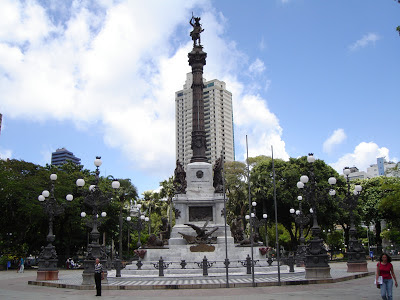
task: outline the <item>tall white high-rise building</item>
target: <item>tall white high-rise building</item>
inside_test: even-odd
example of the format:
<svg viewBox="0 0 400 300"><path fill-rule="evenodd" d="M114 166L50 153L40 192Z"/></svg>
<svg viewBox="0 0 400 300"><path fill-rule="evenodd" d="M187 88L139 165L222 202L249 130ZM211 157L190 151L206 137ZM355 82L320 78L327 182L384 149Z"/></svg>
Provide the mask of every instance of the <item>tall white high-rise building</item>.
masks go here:
<svg viewBox="0 0 400 300"><path fill-rule="evenodd" d="M223 151L225 161L234 161L234 142L233 121L232 98L232 93L226 90L226 83L215 79L207 81L203 78L204 86L203 94L204 104L204 123L205 127L207 148L206 155L210 163L214 163L216 159L221 156L221 151ZM176 159L180 161L185 167L189 163L192 156L191 142L192 122L192 80L192 73L188 73L187 78L182 90L175 92L175 99L176 127Z"/></svg>

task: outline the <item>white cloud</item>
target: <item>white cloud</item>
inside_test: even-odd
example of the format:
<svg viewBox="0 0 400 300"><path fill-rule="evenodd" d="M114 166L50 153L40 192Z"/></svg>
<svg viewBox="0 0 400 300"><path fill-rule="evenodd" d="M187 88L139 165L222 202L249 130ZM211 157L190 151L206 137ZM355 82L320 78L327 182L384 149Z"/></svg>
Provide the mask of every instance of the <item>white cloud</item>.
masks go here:
<svg viewBox="0 0 400 300"><path fill-rule="evenodd" d="M105 144L122 151L134 167L145 171L169 174L173 170L175 153L174 92L182 88L189 68L186 58L192 43L189 37L188 17L195 6L208 10L201 16L205 30L202 36L202 41L208 54L205 76L209 80L215 78L225 81L234 98L235 140L243 146L244 134L249 134L251 155L267 154L273 144L277 157L288 158L281 136L282 129L276 116L267 109L266 100L243 88L243 83L234 75L247 68L247 57L238 51L234 41L223 39L226 20L222 14L215 13L206 0L170 2L148 1L143 2L121 1L114 5L103 2L107 9L104 14L98 14L79 2L74 2L68 19L62 25L54 25L51 18L43 8L34 2L23 4L13 1L6 2L8 14L2 9L0 13L0 110L13 118L22 118L34 121L70 120L77 128L89 128L93 124L103 129ZM266 66L257 58L249 68L255 73L263 72ZM187 28L187 36L181 41L177 33L182 28ZM230 50L230 55L226 55L226 49Z"/></svg>
<svg viewBox="0 0 400 300"><path fill-rule="evenodd" d="M45 38L52 32L57 31L56 26L53 26L50 21L46 16L45 9L33 1L27 1L23 3L19 3L18 1L10 0L3 0L1 4L0 19L0 41L9 41L11 40L18 45L22 45L28 42L31 46L35 46L37 42L41 41Z"/></svg>
<svg viewBox="0 0 400 300"><path fill-rule="evenodd" d="M11 159L12 157L12 150L0 148L0 159L2 160Z"/></svg>
<svg viewBox="0 0 400 300"><path fill-rule="evenodd" d="M266 49L266 46L265 41L263 36L260 41L258 47L260 48L258 49L262 51Z"/></svg>
<svg viewBox="0 0 400 300"><path fill-rule="evenodd" d="M323 151L327 153L331 153L334 147L335 146L341 144L347 137L343 129L339 128L340 129L335 130L332 134L323 144Z"/></svg>
<svg viewBox="0 0 400 300"><path fill-rule="evenodd" d="M131 2L122 2L109 8L102 25L96 14L82 6L76 5L71 8L71 17L65 24L65 29L58 29L50 22L50 18L39 5L31 4L35 9L29 9L20 3L9 1L7 10L14 12L11 20L4 19L1 28L8 29L0 32L0 107L3 112L14 118L26 118L30 120L72 120L77 127L86 127L96 123L104 129L104 138L107 144L120 149L140 168L166 169L166 162L174 163L174 91L180 89L188 70L186 53L181 52L186 46L171 56L171 44L169 40L178 26L187 20L189 5L184 1L165 4L161 9L156 9L160 4L155 1L138 4ZM32 10L32 16L35 22L27 22L25 15ZM98 25L101 29L96 35L91 29ZM21 34L12 35L14 28L20 28ZM28 28L33 34L22 35ZM57 31L57 36L49 34ZM48 156L48 152L42 154Z"/></svg>
<svg viewBox="0 0 400 300"><path fill-rule="evenodd" d="M245 136L248 135L248 140L249 156L252 157L259 155L271 155L271 145L274 149L274 156L285 160L289 160L289 156L285 149L285 142L281 139L282 133L282 129L279 124L279 120L277 119L276 115L269 111L267 107L264 99L257 95L243 94L239 90L244 88L240 85L235 89L239 99L239 101L234 101L235 140L236 143L239 143L245 150L246 144ZM237 158L244 160L247 152L243 151L242 156Z"/></svg>
<svg viewBox="0 0 400 300"><path fill-rule="evenodd" d="M369 33L365 35L360 39L355 42L349 46L349 50L354 51L359 50L357 49L363 48L371 44L376 44L374 43L380 39L380 38L377 34L373 33Z"/></svg>
<svg viewBox="0 0 400 300"><path fill-rule="evenodd" d="M265 70L265 66L263 61L262 61L258 58L249 66L249 70L250 74L260 74Z"/></svg>
<svg viewBox="0 0 400 300"><path fill-rule="evenodd" d="M380 157L384 157L388 160L390 160L389 153L389 149L385 147L379 147L376 143L372 142L363 142L356 146L353 153L348 153L343 156L339 158L337 162L330 164L339 174L342 174L344 167L351 167L355 166L361 171L366 171L368 167L372 164L376 163L376 158Z"/></svg>

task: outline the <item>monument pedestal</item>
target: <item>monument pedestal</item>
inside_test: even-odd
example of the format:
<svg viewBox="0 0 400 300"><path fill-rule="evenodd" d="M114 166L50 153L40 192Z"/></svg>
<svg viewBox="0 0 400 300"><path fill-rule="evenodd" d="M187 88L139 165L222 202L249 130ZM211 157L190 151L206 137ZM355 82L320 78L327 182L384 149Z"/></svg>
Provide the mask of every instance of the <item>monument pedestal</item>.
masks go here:
<svg viewBox="0 0 400 300"><path fill-rule="evenodd" d="M58 280L58 275L59 271L58 270L55 270L51 271L37 271L37 279L35 279L39 281L46 280Z"/></svg>
<svg viewBox="0 0 400 300"><path fill-rule="evenodd" d="M171 231L171 236L167 247L159 249L146 249L147 251L143 261L158 261L161 255L165 261L178 261L185 260L189 262L201 261L205 256L210 260L214 260L221 261L225 259L225 253L226 247L228 248L229 258L232 262L240 260L245 260L250 251L250 247L235 247L234 240L231 234L229 225L226 225L227 239L225 244L224 193L215 193L213 185L213 170L211 164L202 162L195 162L187 165L186 177L187 183L186 194L176 194L173 201L175 212L175 224ZM184 224L192 224L201 228L207 223L206 228L208 232L215 230L211 236L211 243L206 243L207 246L202 248L201 246L196 248L197 244L189 244L180 233L187 235L196 236L196 231L191 227ZM254 250L257 259L261 258L257 247Z"/></svg>
<svg viewBox="0 0 400 300"><path fill-rule="evenodd" d="M94 273L82 273L82 285L94 285L95 283L94 277Z"/></svg>
<svg viewBox="0 0 400 300"><path fill-rule="evenodd" d="M365 251L360 241L355 238L356 232L355 228L352 233L352 237L349 243L350 247L347 253L348 260L347 265L348 269L347 272L368 272L367 262L365 258Z"/></svg>
<svg viewBox="0 0 400 300"><path fill-rule="evenodd" d="M45 247L45 248L41 254L41 258L40 258L38 263L37 280L58 280L58 274L59 272L57 268L57 264L58 260L55 255L53 255L53 253L55 253L55 247L50 244ZM53 258L50 258L52 254Z"/></svg>
<svg viewBox="0 0 400 300"><path fill-rule="evenodd" d="M347 265L347 272L368 272L367 262L366 261L364 262L348 262Z"/></svg>
<svg viewBox="0 0 400 300"><path fill-rule="evenodd" d="M94 272L95 260L90 259L86 259L85 261L84 259L84 270L82 274L82 285L93 285L95 284L94 277ZM108 283L107 276L107 272L108 274L106 267L107 262L106 259L101 259L100 262L103 266L104 278L101 283L107 284Z"/></svg>
<svg viewBox="0 0 400 300"><path fill-rule="evenodd" d="M82 285L94 285L95 283L94 276L94 272L86 272L88 273L83 272L82 275ZM108 282L107 277L107 273L105 270L104 275L104 279L102 280L102 284L107 284Z"/></svg>
<svg viewBox="0 0 400 300"><path fill-rule="evenodd" d="M305 279L315 279L332 278L330 272L330 267L328 261L329 256L325 253L319 254L312 254L314 249L317 248L318 244L323 240L319 239L310 240L310 245L308 249L308 253L305 257Z"/></svg>
<svg viewBox="0 0 400 300"><path fill-rule="evenodd" d="M187 245L186 241L179 232L188 235L196 235L196 233L191 227L184 225L189 223L202 228L207 222L206 230L210 231L217 227L219 228L211 235L216 238L218 243L225 242L224 238L225 234L224 213L224 195L221 193L215 193L213 185L213 172L211 164L202 162L195 162L187 165L186 179L187 181L187 189L185 194L177 194L173 199L174 206L176 213L176 222L171 232L171 237L169 240L169 245ZM233 245L233 240L231 236L230 228L227 224L227 235L229 240Z"/></svg>
<svg viewBox="0 0 400 300"><path fill-rule="evenodd" d="M330 272L331 267L307 267L306 265L305 270L305 278L308 279L323 279L332 278Z"/></svg>

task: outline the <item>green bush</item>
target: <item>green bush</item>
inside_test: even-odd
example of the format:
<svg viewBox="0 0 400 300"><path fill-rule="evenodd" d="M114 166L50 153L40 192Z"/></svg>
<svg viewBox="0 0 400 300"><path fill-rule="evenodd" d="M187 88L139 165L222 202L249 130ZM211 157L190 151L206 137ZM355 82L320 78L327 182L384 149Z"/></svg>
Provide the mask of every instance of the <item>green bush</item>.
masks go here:
<svg viewBox="0 0 400 300"><path fill-rule="evenodd" d="M0 265L6 266L8 261L11 261L18 258L9 254L5 254L0 257Z"/></svg>

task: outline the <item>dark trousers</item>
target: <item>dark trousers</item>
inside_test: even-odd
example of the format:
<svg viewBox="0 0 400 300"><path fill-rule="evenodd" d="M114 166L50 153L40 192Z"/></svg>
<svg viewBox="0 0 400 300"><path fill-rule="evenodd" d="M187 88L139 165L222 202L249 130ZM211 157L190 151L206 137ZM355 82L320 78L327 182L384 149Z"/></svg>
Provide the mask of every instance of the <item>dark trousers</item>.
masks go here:
<svg viewBox="0 0 400 300"><path fill-rule="evenodd" d="M95 281L97 293L96 294L97 296L101 296L101 278L102 274L100 273L95 273Z"/></svg>

